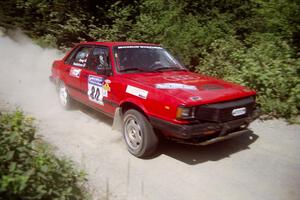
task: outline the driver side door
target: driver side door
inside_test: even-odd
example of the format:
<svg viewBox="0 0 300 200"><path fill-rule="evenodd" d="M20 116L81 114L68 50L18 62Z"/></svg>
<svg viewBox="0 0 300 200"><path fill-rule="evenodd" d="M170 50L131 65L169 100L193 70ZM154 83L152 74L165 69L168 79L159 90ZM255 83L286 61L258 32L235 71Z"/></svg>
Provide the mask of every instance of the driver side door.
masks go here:
<svg viewBox="0 0 300 200"><path fill-rule="evenodd" d="M81 89L85 92L85 97L84 101L89 105L95 109L101 111L110 116L113 116L115 108L116 107L109 103L111 98L111 94L110 83L111 83L110 76L106 73L106 69L111 69L111 65L109 59L109 48L104 46L95 46L92 50L88 60L87 67L81 71L82 76L81 79Z"/></svg>

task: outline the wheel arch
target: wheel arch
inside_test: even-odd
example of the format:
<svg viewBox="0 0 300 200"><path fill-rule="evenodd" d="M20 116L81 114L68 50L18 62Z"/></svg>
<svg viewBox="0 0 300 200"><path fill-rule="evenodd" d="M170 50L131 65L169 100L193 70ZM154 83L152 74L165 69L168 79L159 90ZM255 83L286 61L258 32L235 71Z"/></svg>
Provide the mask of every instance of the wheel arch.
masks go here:
<svg viewBox="0 0 300 200"><path fill-rule="evenodd" d="M139 106L137 103L129 101L126 101L122 102L120 106L121 110L121 115L123 116L127 110L132 109L134 109L140 112L148 119L149 119L148 115L145 113L147 113L145 108L143 106Z"/></svg>
<svg viewBox="0 0 300 200"><path fill-rule="evenodd" d="M60 84L64 84L65 85L68 92L69 92L69 88L67 84L66 85L66 81L58 77L54 79L54 83L55 83L56 90L58 90L58 89L60 85Z"/></svg>

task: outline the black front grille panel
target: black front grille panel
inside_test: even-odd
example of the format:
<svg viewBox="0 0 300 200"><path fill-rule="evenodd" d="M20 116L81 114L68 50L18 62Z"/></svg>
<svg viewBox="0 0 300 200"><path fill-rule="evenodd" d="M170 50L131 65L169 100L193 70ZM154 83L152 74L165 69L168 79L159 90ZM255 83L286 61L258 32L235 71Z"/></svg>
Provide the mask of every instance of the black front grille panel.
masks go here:
<svg viewBox="0 0 300 200"><path fill-rule="evenodd" d="M224 102L212 104L202 105L198 107L197 108L195 115L198 120L205 121L220 122L224 122L242 118L246 117L251 115L253 111L255 105L255 101L254 97L250 97L246 98L235 100ZM243 115L237 116L233 116L232 113L233 110L238 108L242 108L243 107L247 108L246 109L246 113Z"/></svg>

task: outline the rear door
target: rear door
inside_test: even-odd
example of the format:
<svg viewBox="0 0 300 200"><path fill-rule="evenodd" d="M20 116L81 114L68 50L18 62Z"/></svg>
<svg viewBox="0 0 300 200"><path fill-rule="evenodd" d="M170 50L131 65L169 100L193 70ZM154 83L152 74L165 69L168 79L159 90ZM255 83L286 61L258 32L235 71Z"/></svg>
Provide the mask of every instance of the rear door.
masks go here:
<svg viewBox="0 0 300 200"><path fill-rule="evenodd" d="M85 94L84 101L91 106L95 108L100 110L106 114L113 116L116 106L111 103L112 98L110 85L111 81L110 78L111 76L106 74L105 70L102 70L105 68L111 71L111 65L109 57L109 48L104 46L95 46L92 50L90 54L86 68L82 69L81 74L82 74L81 79L81 90L83 90Z"/></svg>
<svg viewBox="0 0 300 200"><path fill-rule="evenodd" d="M67 85L69 93L71 94L71 96L81 101L84 97L84 92L81 88L81 83L82 75L83 77L82 71L87 68L87 61L90 53L92 49L92 46L80 46L75 49L75 51L71 53L70 57L66 60L66 65L64 70L65 74L64 79L66 85Z"/></svg>

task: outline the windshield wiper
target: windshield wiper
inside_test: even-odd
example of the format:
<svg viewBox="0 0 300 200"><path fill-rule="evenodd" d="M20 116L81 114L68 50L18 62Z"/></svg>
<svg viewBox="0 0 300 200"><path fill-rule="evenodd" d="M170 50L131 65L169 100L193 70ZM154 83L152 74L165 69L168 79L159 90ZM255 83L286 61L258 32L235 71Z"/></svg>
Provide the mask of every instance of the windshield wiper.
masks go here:
<svg viewBox="0 0 300 200"><path fill-rule="evenodd" d="M142 69L137 67L133 67L131 68L127 68L119 70L120 72L124 72L135 71L139 71L144 72L146 71Z"/></svg>

